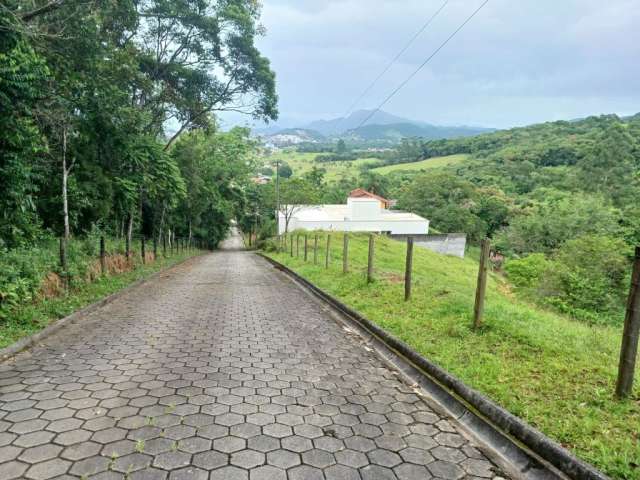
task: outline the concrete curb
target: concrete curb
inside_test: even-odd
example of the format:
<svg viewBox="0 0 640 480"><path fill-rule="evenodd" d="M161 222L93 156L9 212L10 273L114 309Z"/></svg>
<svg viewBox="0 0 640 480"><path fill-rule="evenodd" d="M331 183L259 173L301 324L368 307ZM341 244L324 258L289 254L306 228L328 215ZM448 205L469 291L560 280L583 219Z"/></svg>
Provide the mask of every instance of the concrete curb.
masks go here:
<svg viewBox="0 0 640 480"><path fill-rule="evenodd" d="M203 255L196 255L187 258L167 268L158 271L145 278L140 279L125 287L93 303L78 310L67 316L53 322L39 332L23 338L8 346L0 349L0 362L3 362L52 335L65 326L77 323L83 316L90 313L130 292L132 290L166 272L194 258L199 257Z"/></svg>
<svg viewBox="0 0 640 480"><path fill-rule="evenodd" d="M378 353L431 395L437 404L455 418L474 436L490 447L495 455L493 459L521 478L532 479L570 478L576 480L608 480L608 477L591 465L583 461L536 429L532 427L440 367L419 354L406 344L388 333L361 315L284 265L262 253L258 254L331 307L343 318L373 344Z"/></svg>

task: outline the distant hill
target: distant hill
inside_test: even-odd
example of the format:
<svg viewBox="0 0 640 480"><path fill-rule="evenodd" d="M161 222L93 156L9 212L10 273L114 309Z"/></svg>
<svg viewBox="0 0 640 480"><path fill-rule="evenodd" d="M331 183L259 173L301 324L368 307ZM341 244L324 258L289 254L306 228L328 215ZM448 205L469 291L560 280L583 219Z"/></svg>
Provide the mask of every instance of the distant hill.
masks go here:
<svg viewBox="0 0 640 480"><path fill-rule="evenodd" d="M320 120L309 123L305 128L311 129L319 132L326 136L337 136L356 128L371 114L372 110L359 110L352 113L347 117L343 117L327 120ZM404 123L404 124L427 125L423 123L404 118L382 111L377 111L367 122L368 125L384 125Z"/></svg>
<svg viewBox="0 0 640 480"><path fill-rule="evenodd" d="M331 143L340 138L361 144L392 145L399 143L402 138L411 137L421 137L427 140L464 137L495 131L489 128L461 126L439 126L404 118L382 111L375 112L363 127L358 126L371 114L372 110L359 110L344 118L339 118L328 120L318 120L298 128L291 128L277 129L273 126L262 129L255 129L254 133L263 136L267 142L279 147L289 146L307 142L316 143Z"/></svg>
<svg viewBox="0 0 640 480"><path fill-rule="evenodd" d="M402 138L411 137L420 137L426 140L466 137L494 131L493 129L461 126L459 127L437 126L425 124L421 125L410 123L395 123L383 125L373 124L363 126L354 130L350 130L340 137L354 141L378 141L385 140L391 143L398 143Z"/></svg>

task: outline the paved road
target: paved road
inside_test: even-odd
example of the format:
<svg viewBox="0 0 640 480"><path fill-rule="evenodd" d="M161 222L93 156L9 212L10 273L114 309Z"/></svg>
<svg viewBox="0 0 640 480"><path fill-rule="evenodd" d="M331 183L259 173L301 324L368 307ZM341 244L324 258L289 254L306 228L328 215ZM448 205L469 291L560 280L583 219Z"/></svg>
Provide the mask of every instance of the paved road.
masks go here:
<svg viewBox="0 0 640 480"><path fill-rule="evenodd" d="M354 336L348 334L302 291L262 259L248 252L232 250L210 254L174 268L49 338L46 343L0 366L0 479L167 479L228 480L403 479L496 477L494 467L445 419L435 414L423 401ZM224 244L233 249L240 245L235 237Z"/></svg>

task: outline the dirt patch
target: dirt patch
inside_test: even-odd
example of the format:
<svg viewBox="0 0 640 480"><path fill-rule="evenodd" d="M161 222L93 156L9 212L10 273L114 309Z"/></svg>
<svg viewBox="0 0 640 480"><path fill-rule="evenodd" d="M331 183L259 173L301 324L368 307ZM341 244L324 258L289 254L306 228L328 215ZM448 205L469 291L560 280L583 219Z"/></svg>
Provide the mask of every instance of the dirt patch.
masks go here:
<svg viewBox="0 0 640 480"><path fill-rule="evenodd" d="M56 297L60 295L64 292L64 283L61 277L57 273L53 272L49 272L45 277L42 283L39 293L42 298L52 298Z"/></svg>

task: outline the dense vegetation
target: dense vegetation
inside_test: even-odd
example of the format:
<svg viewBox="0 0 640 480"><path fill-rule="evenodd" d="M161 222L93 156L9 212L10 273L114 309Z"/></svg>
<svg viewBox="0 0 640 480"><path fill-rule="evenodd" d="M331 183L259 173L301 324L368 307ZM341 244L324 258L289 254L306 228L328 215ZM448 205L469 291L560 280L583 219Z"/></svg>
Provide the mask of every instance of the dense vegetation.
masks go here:
<svg viewBox="0 0 640 480"><path fill-rule="evenodd" d="M89 249L95 249L97 235L132 239L136 233L158 241L180 237L198 240L212 247L225 235L239 197L243 197L253 169L256 147L244 128L221 133L216 126L214 113L226 110L242 111L264 120L277 117L274 72L254 44L261 32L259 4L251 0L122 1L96 0L90 2L3 0L0 21L0 246L0 311L17 292L36 289L51 261L31 264L30 259L51 256L51 238L62 236L73 250L74 241L91 237Z"/></svg>
<svg viewBox="0 0 640 480"><path fill-rule="evenodd" d="M629 259L635 245L640 243L640 114L626 119L608 115L569 122L554 122L463 138L442 140L405 139L395 152L381 152L374 161L345 160L337 162L320 162L310 154L293 167L293 177L306 177L313 171L325 174L316 195L307 197L326 203L341 203L352 188L361 187L398 200L398 208L413 211L430 219L432 228L442 232L465 232L473 245L486 236L491 238L495 249L505 256L504 270L523 296L592 323L621 323L630 272ZM353 155L346 146L345 153L334 152L330 158Z"/></svg>
<svg viewBox="0 0 640 480"><path fill-rule="evenodd" d="M332 232L330 263L328 270L324 267L326 232L320 232L320 261L314 265L312 252L308 260L272 250L269 254L352 307L427 357L557 441L613 478L639 479L640 443L637 436L637 426L640 422L640 386L637 382L631 401L617 401L613 396L621 334L621 328L608 325L589 325L532 305L516 297L502 276L494 273L489 276L484 323L480 330L472 329L472 321L477 269L477 259L448 257L420 248L414 249L412 298L404 302L403 278L405 262L405 244L379 236L375 239L374 282L370 284L366 280L368 240L366 234L349 234L349 274L342 274L342 240L340 232Z"/></svg>
<svg viewBox="0 0 640 480"><path fill-rule="evenodd" d="M429 174L396 173L393 178L394 192L399 198L399 206L426 215L439 230L466 232L474 242L484 236L492 237L496 249L507 256L506 272L524 294L580 318L593 322L621 322L628 285L629 259L633 246L640 243L640 211L637 200L640 196L640 116L623 119L612 115L570 122L555 122L508 130L462 139L429 141L407 140L388 163L423 160L442 155L467 154L470 159Z"/></svg>

